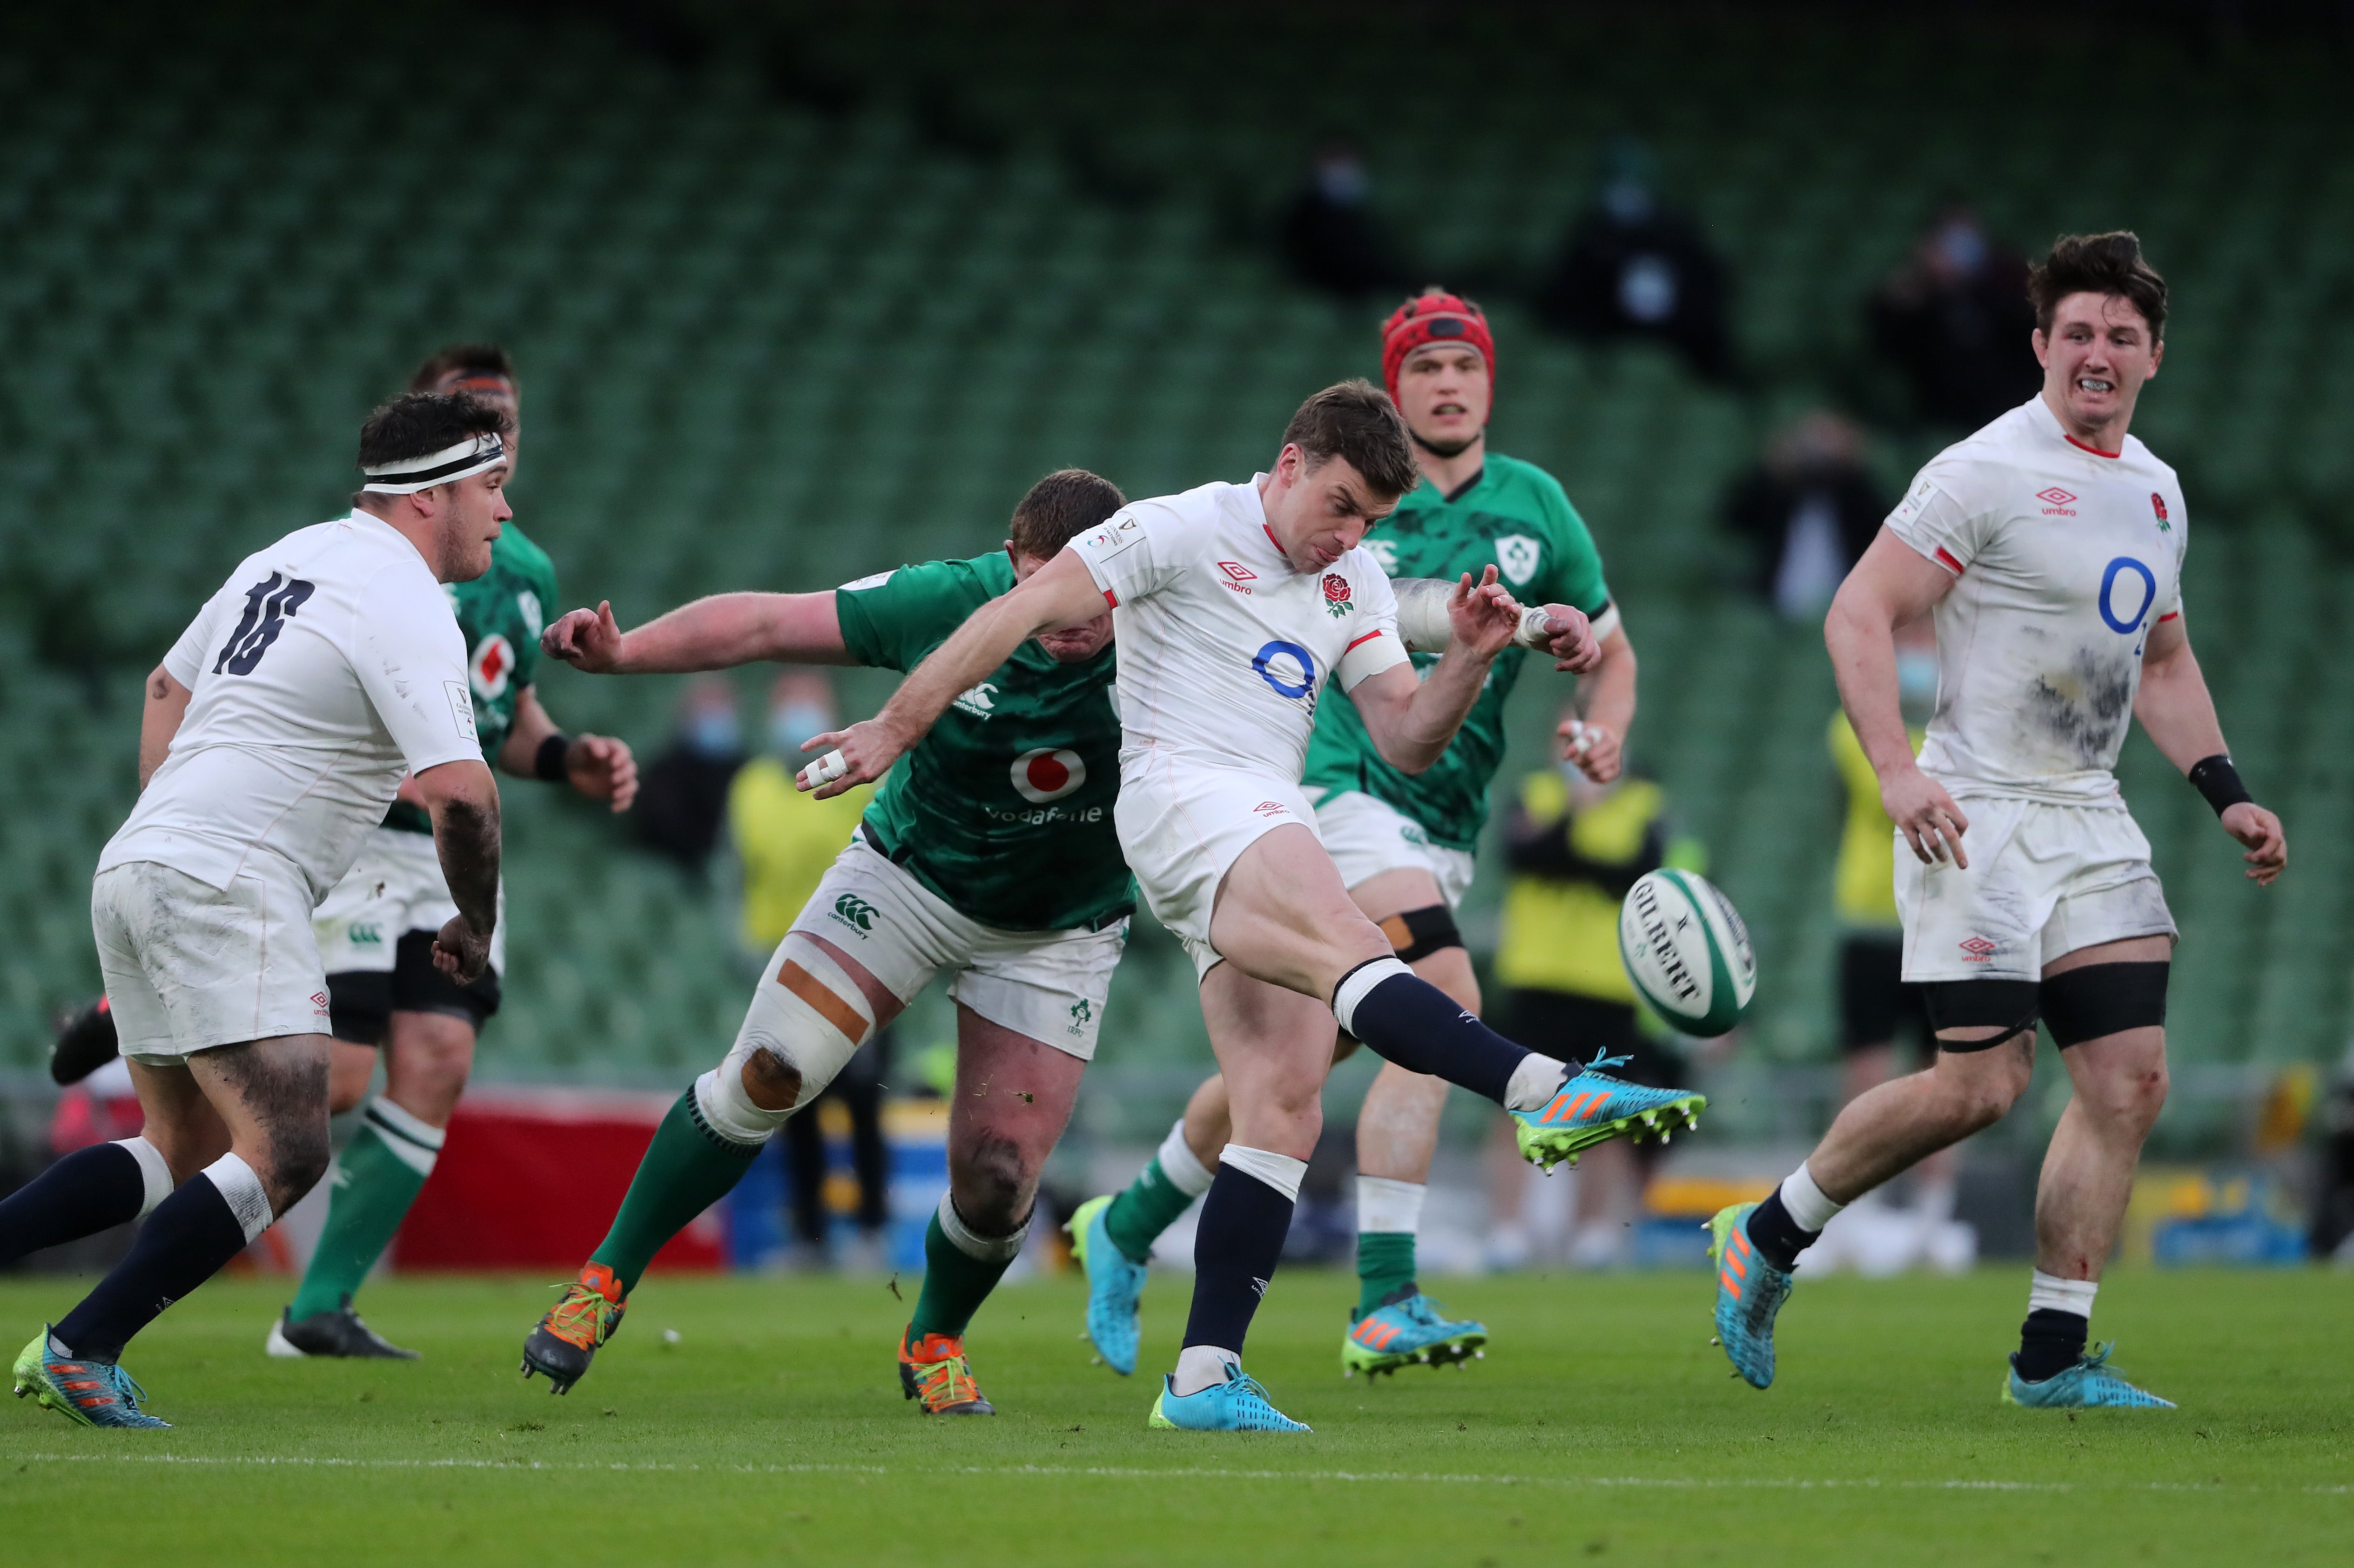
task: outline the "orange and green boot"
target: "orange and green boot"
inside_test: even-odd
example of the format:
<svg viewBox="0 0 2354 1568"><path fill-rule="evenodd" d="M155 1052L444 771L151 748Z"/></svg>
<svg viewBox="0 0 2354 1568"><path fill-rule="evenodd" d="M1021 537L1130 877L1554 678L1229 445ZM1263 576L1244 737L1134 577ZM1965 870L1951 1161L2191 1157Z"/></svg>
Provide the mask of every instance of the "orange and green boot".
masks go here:
<svg viewBox="0 0 2354 1568"><path fill-rule="evenodd" d="M898 1357L898 1367L905 1397L919 1401L924 1414L994 1415L994 1407L981 1395L970 1366L960 1337L934 1332L910 1342L912 1323L907 1332L903 1332Z"/></svg>
<svg viewBox="0 0 2354 1568"><path fill-rule="evenodd" d="M611 1268L590 1262L529 1334L524 1349L521 1370L526 1382L535 1372L550 1379L554 1394L564 1394L587 1372L596 1351L617 1331L626 1308L622 1289Z"/></svg>

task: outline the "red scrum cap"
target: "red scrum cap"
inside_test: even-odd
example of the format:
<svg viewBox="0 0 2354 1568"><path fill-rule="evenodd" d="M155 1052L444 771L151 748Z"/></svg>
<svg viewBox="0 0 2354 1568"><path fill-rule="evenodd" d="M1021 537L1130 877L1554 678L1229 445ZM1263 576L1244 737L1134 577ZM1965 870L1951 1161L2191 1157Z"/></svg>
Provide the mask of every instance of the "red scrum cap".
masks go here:
<svg viewBox="0 0 2354 1568"><path fill-rule="evenodd" d="M1491 379L1496 370L1493 341L1484 313L1476 302L1433 286L1401 304L1385 322L1383 330L1383 368L1385 385L1394 401L1397 395L1399 371L1410 352L1432 343L1459 343L1476 349L1485 360Z"/></svg>

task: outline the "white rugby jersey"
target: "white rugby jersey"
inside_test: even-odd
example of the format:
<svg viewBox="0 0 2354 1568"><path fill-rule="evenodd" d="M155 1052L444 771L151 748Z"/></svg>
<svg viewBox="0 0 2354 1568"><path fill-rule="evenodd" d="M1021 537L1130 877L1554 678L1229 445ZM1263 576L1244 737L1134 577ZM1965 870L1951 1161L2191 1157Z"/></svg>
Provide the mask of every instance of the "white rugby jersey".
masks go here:
<svg viewBox="0 0 2354 1568"><path fill-rule="evenodd" d="M481 756L471 703L466 650L449 598L415 546L387 524L356 509L350 516L298 530L246 559L198 614L162 662L194 694L165 759L101 857L99 870L138 861L163 864L224 889L252 855L276 855L306 878L315 905L349 869L367 829L381 821L404 774Z"/></svg>
<svg viewBox="0 0 2354 1568"><path fill-rule="evenodd" d="M1896 536L1958 578L1934 612L1940 669L1937 705L1920 755L1921 767L1955 795L2012 795L2077 803L2116 800L2114 766L2131 720L2148 628L2179 613L2188 522L2177 474L2129 435L2115 458L2073 441L2039 395L1937 456L1922 471L1886 524Z"/></svg>
<svg viewBox="0 0 2354 1568"><path fill-rule="evenodd" d="M1115 610L1123 762L1149 749L1182 760L1300 779L1321 688L1336 674L1344 689L1407 660L1395 628L1396 604L1388 577L1367 550L1354 547L1321 572L1299 573L1274 541L1254 483L1213 482L1180 494L1134 503L1072 544Z"/></svg>

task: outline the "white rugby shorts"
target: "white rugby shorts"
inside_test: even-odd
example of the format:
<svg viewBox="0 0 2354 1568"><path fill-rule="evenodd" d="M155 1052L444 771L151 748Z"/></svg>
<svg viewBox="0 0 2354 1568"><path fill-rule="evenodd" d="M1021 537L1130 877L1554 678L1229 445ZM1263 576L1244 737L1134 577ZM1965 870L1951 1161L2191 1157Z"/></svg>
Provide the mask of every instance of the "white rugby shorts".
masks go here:
<svg viewBox="0 0 2354 1568"><path fill-rule="evenodd" d="M1085 1061L1093 1055L1110 980L1126 942L1129 922L1125 917L1098 930L1005 931L969 920L861 837L843 849L794 923L792 931L823 939L856 961L904 1002L914 998L939 969L955 972L948 995L982 1018ZM781 956L769 964L746 1026L752 1027L768 992L778 989Z"/></svg>
<svg viewBox="0 0 2354 1568"><path fill-rule="evenodd" d="M1903 979L1909 982L1992 979L2039 980L2045 964L2079 948L2139 937L2177 934L2143 834L2123 805L2066 805L2014 797L1969 797L1956 800L1968 822L1963 842L1970 864L1966 870L1948 863L1924 865L1898 836L1894 892L1903 929Z"/></svg>
<svg viewBox="0 0 2354 1568"><path fill-rule="evenodd" d="M1299 785L1272 775L1193 764L1173 764L1163 753L1149 752L1122 762L1121 785L1115 813L1118 839L1152 914L1182 941L1202 976L1225 959L1211 945L1210 931L1217 894L1226 874L1248 847L1276 827L1297 823L1319 832L1316 813Z"/></svg>
<svg viewBox="0 0 2354 1568"><path fill-rule="evenodd" d="M350 872L331 890L312 918L325 973L391 972L400 936L413 929L436 933L459 912L450 895L433 836L379 826L369 830ZM491 969L504 976L505 907L502 882L489 957Z"/></svg>
<svg viewBox="0 0 2354 1568"><path fill-rule="evenodd" d="M313 911L307 883L295 866L257 852L225 891L154 862L127 862L99 873L93 882L91 922L106 991L123 1057L151 1065L171 1065L208 1048L280 1036L329 1033L329 995L311 922Z"/></svg>
<svg viewBox="0 0 2354 1568"><path fill-rule="evenodd" d="M1387 802L1357 789L1321 794L1315 806L1316 829L1347 887L1352 890L1381 873L1402 869L1424 870L1436 880L1443 902L1451 910L1458 906L1474 879L1477 860L1472 853L1432 842L1426 830Z"/></svg>

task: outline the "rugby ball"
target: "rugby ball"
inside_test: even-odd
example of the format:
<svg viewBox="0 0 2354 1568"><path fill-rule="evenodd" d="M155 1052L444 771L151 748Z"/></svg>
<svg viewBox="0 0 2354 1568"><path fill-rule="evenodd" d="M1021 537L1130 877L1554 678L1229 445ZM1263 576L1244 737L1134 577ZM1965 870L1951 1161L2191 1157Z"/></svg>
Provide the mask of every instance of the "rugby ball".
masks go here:
<svg viewBox="0 0 2354 1568"><path fill-rule="evenodd" d="M1725 1034L1738 1023L1755 993L1755 956L1744 923L1727 898L1704 878L1685 871L1663 869L1648 873L1636 882L1622 904L1618 943L1625 969L1639 995L1671 1026L1689 1036L1712 1037Z"/></svg>

